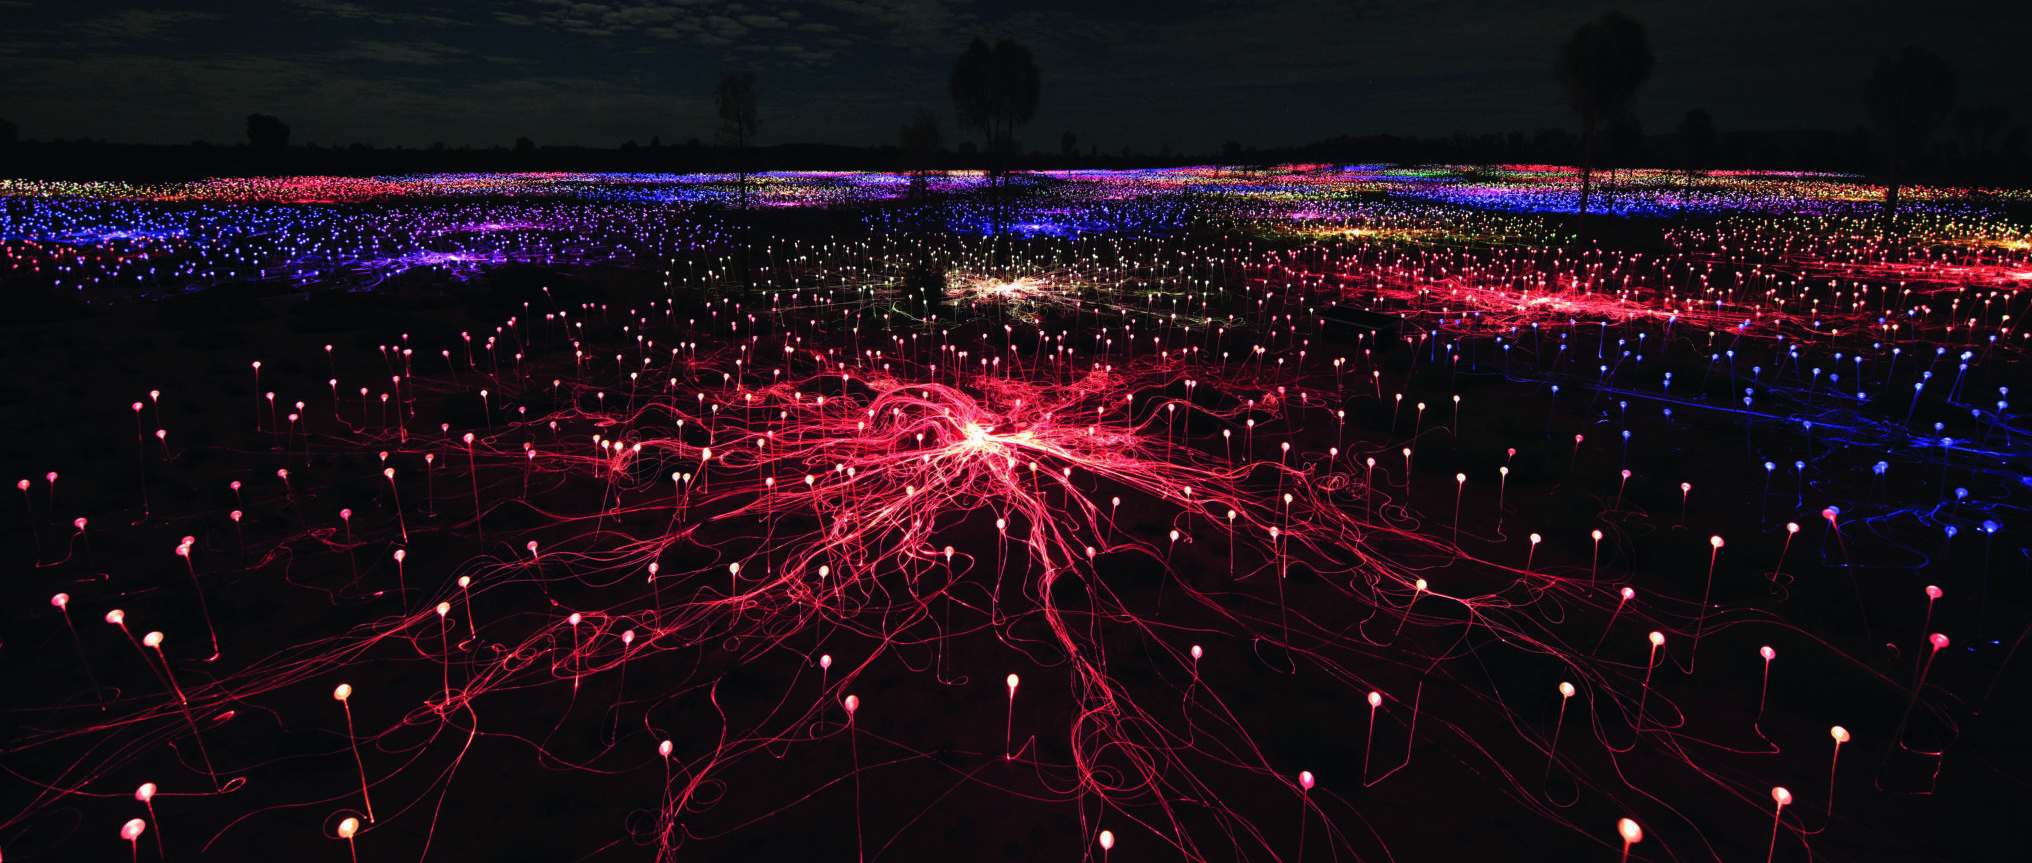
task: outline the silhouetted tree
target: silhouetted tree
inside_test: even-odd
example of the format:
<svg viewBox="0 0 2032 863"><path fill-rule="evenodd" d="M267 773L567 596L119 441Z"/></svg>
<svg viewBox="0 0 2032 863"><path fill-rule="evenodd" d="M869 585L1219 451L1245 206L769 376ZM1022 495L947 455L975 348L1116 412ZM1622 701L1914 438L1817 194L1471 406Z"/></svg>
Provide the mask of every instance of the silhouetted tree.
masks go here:
<svg viewBox="0 0 2032 863"><path fill-rule="evenodd" d="M0 119L0 169L11 169L19 132L17 126L13 123L4 119Z"/></svg>
<svg viewBox="0 0 2032 863"><path fill-rule="evenodd" d="M715 109L720 122L720 138L735 148L735 158L739 181L743 236L741 290L744 298L752 286L751 241L752 225L745 215L749 205L749 177L746 152L759 125L759 90L756 73L749 71L722 73L715 86Z"/></svg>
<svg viewBox="0 0 2032 863"><path fill-rule="evenodd" d="M1712 147L1717 136L1717 131L1711 114L1704 108L1694 108L1685 114L1677 130L1679 142L1686 153L1687 161L1686 169L1689 182L1694 173L1704 167L1708 152Z"/></svg>
<svg viewBox="0 0 2032 863"><path fill-rule="evenodd" d="M246 119L246 132L250 145L257 151L271 153L279 152L287 146L290 135L290 129L283 121L276 117L259 113L250 113Z"/></svg>
<svg viewBox="0 0 2032 863"><path fill-rule="evenodd" d="M1646 79L1654 63L1643 26L1619 12L1608 12L1595 22L1582 25L1558 50L1554 65L1554 75L1583 124L1582 186L1579 207L1582 218L1586 215L1591 187L1596 126L1626 112L1633 102L1636 90Z"/></svg>
<svg viewBox="0 0 2032 863"><path fill-rule="evenodd" d="M1882 134L1890 169L1884 209L1887 229L1894 218L1904 173L1923 151L1925 143L1951 111L1955 97L1954 71L1947 62L1924 48L1909 45L1896 57L1881 57L1865 85L1864 98L1871 121Z"/></svg>
<svg viewBox="0 0 2032 863"><path fill-rule="evenodd" d="M1031 52L1026 46L1009 39L1000 40L991 47L984 37L977 37L956 62L949 79L949 90L954 103L957 126L964 131L977 131L983 135L989 155L995 159L1005 159L1011 155L1014 131L1029 121L1034 114L1039 98L1040 76Z"/></svg>
<svg viewBox="0 0 2032 863"><path fill-rule="evenodd" d="M1077 154L1077 147L1078 139L1072 132L1066 131L1062 136L1060 142L1060 154L1064 157L1071 157Z"/></svg>
<svg viewBox="0 0 2032 863"><path fill-rule="evenodd" d="M720 121L720 134L723 140L737 148L737 170L739 174L742 209L748 207L748 177L745 153L759 125L758 99L760 94L756 74L751 71L722 73L715 87L715 101L716 113Z"/></svg>
<svg viewBox="0 0 2032 863"><path fill-rule="evenodd" d="M536 149L536 145L534 141L526 137L517 137L514 141L514 152L525 155L534 153Z"/></svg>
<svg viewBox="0 0 2032 863"><path fill-rule="evenodd" d="M943 268L936 260L926 236L938 216L928 200L916 208L911 224L916 236L910 264L905 276L906 294L914 294L920 303L926 318L942 315L946 308L946 276ZM926 199L928 172L943 143L942 125L938 114L930 108L919 108L910 121L899 129L899 142L903 151L906 169L912 173L911 193L914 198Z"/></svg>
<svg viewBox="0 0 2032 863"><path fill-rule="evenodd" d="M1015 149L1013 133L1033 117L1039 98L1040 74L1029 48L1009 39L1002 39L991 47L984 37L976 37L955 63L949 78L949 91L955 106L956 124L960 130L981 132L985 140L991 178L996 191L996 229L999 234L1002 220L1002 189L1006 182L1007 164Z"/></svg>
<svg viewBox="0 0 2032 863"><path fill-rule="evenodd" d="M1604 154L1608 162L1609 178L1604 187L1604 196L1608 201L1609 212L1613 212L1613 197L1619 168L1633 164L1644 156L1644 134L1639 120L1633 111L1621 111L1613 114L1602 133Z"/></svg>
<svg viewBox="0 0 2032 863"><path fill-rule="evenodd" d="M927 173L943 143L942 125L938 114L930 108L919 108L911 120L900 128L898 138L905 160L905 167L912 174L912 194L924 192Z"/></svg>
<svg viewBox="0 0 2032 863"><path fill-rule="evenodd" d="M246 119L246 133L251 149L251 156L258 170L265 172L276 170L289 142L290 128L277 117L258 113L250 113Z"/></svg>

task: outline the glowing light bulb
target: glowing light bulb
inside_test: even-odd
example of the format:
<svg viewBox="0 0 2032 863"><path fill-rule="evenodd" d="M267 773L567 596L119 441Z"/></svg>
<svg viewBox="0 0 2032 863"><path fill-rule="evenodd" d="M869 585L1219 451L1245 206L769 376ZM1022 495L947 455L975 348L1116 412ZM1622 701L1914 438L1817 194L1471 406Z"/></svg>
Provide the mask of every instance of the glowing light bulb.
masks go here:
<svg viewBox="0 0 2032 863"><path fill-rule="evenodd" d="M1630 818L1621 818L1617 823L1618 832L1626 844L1634 844L1642 841L1643 831L1639 824Z"/></svg>

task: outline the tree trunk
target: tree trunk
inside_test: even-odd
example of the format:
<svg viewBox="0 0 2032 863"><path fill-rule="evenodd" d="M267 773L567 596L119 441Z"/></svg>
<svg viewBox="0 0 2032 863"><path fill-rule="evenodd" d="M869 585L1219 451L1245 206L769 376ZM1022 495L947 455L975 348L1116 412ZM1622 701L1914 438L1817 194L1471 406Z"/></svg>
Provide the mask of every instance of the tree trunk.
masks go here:
<svg viewBox="0 0 2032 863"><path fill-rule="evenodd" d="M1583 225L1587 213L1591 188L1592 154L1596 125L1595 113L1590 111L1584 114L1584 154L1581 178L1582 184L1579 202L1579 217Z"/></svg>
<svg viewBox="0 0 2032 863"><path fill-rule="evenodd" d="M1889 236L1894 228L1902 178L1902 159L1894 157L1891 168L1883 210L1885 235Z"/></svg>
<svg viewBox="0 0 2032 863"><path fill-rule="evenodd" d="M991 131L989 144L991 204L991 266L996 276L1006 278L1007 258L1006 244L1008 219L1006 212L1006 160L1010 130L1004 128Z"/></svg>

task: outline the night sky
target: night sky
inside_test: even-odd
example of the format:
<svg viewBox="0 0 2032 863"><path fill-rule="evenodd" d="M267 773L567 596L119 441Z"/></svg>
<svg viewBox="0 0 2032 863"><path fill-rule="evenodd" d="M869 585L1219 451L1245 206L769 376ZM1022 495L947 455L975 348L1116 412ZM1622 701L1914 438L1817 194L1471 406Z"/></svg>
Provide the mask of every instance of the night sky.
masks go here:
<svg viewBox="0 0 2032 863"><path fill-rule="evenodd" d="M939 109L954 144L945 79L954 58L975 34L1014 38L1033 47L1044 78L1039 111L1020 137L1027 149L1055 150L1064 131L1104 150L1209 152L1229 138L1257 146L1304 143L1342 134L1436 134L1576 127L1548 71L1557 43L1610 5L1560 0L1330 0L986 3L961 0L660 0L445 2L438 0L168 0L158 3L0 0L0 114L33 140L93 138L142 143L242 142L247 112L276 113L293 127L292 143L491 147L525 135L541 143L612 147L624 141L713 139L711 87L720 70L753 68L763 84L761 142L889 143L917 105ZM1638 100L1647 131L1669 131L1689 107L1707 106L1726 129L1852 128L1865 122L1860 86L1876 58L1913 42L1943 54L1958 70L1961 104L2003 103L2016 125L2032 119L2032 93L2019 49L2032 16L2020 4L1974 0L1629 2L1618 7L1647 26L1658 64Z"/></svg>

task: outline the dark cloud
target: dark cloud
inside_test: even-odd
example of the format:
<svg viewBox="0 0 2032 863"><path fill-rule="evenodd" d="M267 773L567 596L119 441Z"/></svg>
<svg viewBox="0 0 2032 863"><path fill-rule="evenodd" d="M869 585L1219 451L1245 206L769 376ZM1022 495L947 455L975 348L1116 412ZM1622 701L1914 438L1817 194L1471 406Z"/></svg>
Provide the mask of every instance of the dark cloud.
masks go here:
<svg viewBox="0 0 2032 863"><path fill-rule="evenodd" d="M948 107L944 82L952 59L974 35L1017 38L1033 48L1045 75L1042 105L1024 138L1043 143L1068 130L1105 148L1206 150L1229 138L1265 145L1378 132L1437 134L1573 126L1548 72L1553 49L1573 28L1603 11L1597 0L1042 0L1020 4L975 0L497 0L178 0L131 6L0 0L12 23L0 37L0 104L28 137L100 137L134 141L237 140L247 111L283 115L301 140L492 145L524 134L542 142L612 145L624 139L711 137L711 82L725 68L754 68L764 81L764 141L886 142L915 106ZM1863 122L1859 85L1877 56L1914 42L1943 53L1960 69L1964 104L2001 101L2020 122L2032 121L2032 98L2014 58L2028 12L1976 0L1711 0L1702 4L1632 0L1622 8L1648 26L1659 62L1639 101L1647 127L1668 129L1688 107L1707 106L1725 128L1848 128Z"/></svg>

